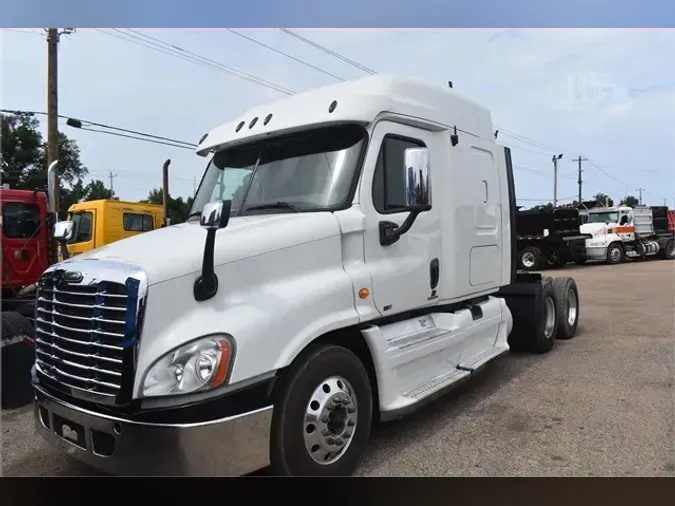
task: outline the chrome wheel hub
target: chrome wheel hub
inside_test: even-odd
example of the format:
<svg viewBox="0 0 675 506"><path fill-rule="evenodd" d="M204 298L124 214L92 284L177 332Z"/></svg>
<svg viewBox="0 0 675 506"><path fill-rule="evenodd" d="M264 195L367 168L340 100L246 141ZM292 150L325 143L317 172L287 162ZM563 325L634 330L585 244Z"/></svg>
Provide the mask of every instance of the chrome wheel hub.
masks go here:
<svg viewBox="0 0 675 506"><path fill-rule="evenodd" d="M547 339L550 339L553 335L555 327L555 305L552 297L547 297L544 302L544 316L545 320L544 327L544 334Z"/></svg>
<svg viewBox="0 0 675 506"><path fill-rule="evenodd" d="M577 318L578 310L578 303L576 295L573 290L569 290L568 295L568 309L567 320L570 327L574 326Z"/></svg>
<svg viewBox="0 0 675 506"><path fill-rule="evenodd" d="M535 264L535 258L534 254L530 252L527 252L523 254L522 258L522 262L525 268L532 268Z"/></svg>
<svg viewBox="0 0 675 506"><path fill-rule="evenodd" d="M303 430L305 446L310 457L319 464L326 465L335 463L343 455L352 441L357 421L357 401L353 389L347 380L341 377L335 376L322 381L314 391L306 407Z"/></svg>

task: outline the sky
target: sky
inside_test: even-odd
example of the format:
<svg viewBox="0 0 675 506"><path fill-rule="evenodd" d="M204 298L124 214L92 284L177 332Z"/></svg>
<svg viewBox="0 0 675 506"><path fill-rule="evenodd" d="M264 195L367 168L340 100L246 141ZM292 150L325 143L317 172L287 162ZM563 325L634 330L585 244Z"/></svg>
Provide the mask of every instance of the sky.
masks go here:
<svg viewBox="0 0 675 506"><path fill-rule="evenodd" d="M511 146L516 173L516 192L522 206L553 200L553 154L564 153L559 163L558 195L561 202L570 201L577 195L575 156L589 158L582 165L583 199L602 191L617 201L643 187L643 203L675 206L675 54L675 31L630 29L432 29L406 30L382 29L302 29L295 32L382 74L415 76L443 86L452 80L455 90L491 109L499 142ZM227 74L222 71L142 46L143 34L193 53L296 92L367 75L361 70L274 28L236 31L323 70L326 74L223 29L110 31L80 29L61 40L59 51L59 114L196 143L209 130L234 119L250 107L286 96L280 92ZM109 183L108 172L113 171L115 193L124 200L144 199L150 189L161 186L161 164L170 157L170 191L173 196L191 196L207 162L190 151L75 129L60 123L62 131L77 141L91 176ZM46 111L46 41L41 29L0 30L0 108Z"/></svg>

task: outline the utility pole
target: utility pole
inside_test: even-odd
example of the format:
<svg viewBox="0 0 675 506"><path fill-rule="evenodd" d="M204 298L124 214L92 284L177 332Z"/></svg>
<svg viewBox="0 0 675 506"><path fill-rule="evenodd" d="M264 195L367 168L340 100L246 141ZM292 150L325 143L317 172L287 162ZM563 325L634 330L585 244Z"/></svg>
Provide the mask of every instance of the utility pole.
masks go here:
<svg viewBox="0 0 675 506"><path fill-rule="evenodd" d="M642 195L643 191L645 191L647 190L643 188L639 188L635 190L639 193L639 205L642 205L642 201L643 201Z"/></svg>
<svg viewBox="0 0 675 506"><path fill-rule="evenodd" d="M168 159L163 163L163 205L165 224L166 227L170 224L169 215L168 216L169 210L168 206L169 204L169 166L172 160Z"/></svg>
<svg viewBox="0 0 675 506"><path fill-rule="evenodd" d="M557 155L553 155L552 160L553 161L554 175L553 206L557 208L557 188L558 172L558 168L557 163L563 156L563 154L559 154Z"/></svg>
<svg viewBox="0 0 675 506"><path fill-rule="evenodd" d="M113 172L111 171L109 171L109 177L110 185L111 197L114 197L114 192L113 179L115 176L116 178L118 174L113 174Z"/></svg>
<svg viewBox="0 0 675 506"><path fill-rule="evenodd" d="M48 78L47 114L48 118L47 123L47 132L48 136L47 149L48 153L47 160L48 166L53 162L58 159L59 153L58 108L58 44L61 33L70 34L75 29L67 28L60 32L58 28L47 28L47 34L48 56L48 66L47 70ZM56 215L58 215L60 208L60 186L57 167L56 171L57 181L54 193L55 193Z"/></svg>
<svg viewBox="0 0 675 506"><path fill-rule="evenodd" d="M583 161L587 161L589 159L582 157L584 156L579 155L579 157L575 159L573 159L574 162L578 162L578 198L580 205L582 201L582 177L581 175L583 171L582 170L582 163Z"/></svg>
<svg viewBox="0 0 675 506"><path fill-rule="evenodd" d="M48 153L47 162L48 166L54 161L58 159L59 150L58 139L58 40L59 36L58 29L50 27L47 31L48 57L48 88L47 107L48 121L47 130L48 138L47 149ZM58 220L60 205L60 187L57 168L56 170L57 182L54 189L55 197L54 201L56 206L55 212Z"/></svg>

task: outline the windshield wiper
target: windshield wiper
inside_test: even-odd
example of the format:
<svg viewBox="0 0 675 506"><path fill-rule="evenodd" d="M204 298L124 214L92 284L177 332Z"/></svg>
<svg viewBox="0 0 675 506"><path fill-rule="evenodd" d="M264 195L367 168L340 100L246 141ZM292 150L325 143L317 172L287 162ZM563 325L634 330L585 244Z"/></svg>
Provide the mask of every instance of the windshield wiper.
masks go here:
<svg viewBox="0 0 675 506"><path fill-rule="evenodd" d="M280 201L278 202L270 203L250 206L246 207L244 211L264 209L284 208L290 210L294 212L298 212L299 210L295 205L285 202Z"/></svg>

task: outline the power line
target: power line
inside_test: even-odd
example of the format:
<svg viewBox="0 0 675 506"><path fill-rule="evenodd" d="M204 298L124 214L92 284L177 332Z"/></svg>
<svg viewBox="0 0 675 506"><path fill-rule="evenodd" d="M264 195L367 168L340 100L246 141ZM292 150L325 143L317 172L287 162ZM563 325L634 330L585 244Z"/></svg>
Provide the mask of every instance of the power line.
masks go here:
<svg viewBox="0 0 675 506"><path fill-rule="evenodd" d="M187 149L195 149L197 145L189 142L123 128L83 119L78 119L63 115L58 115L59 118L66 119L66 124L74 128L103 133L149 142ZM46 115L46 112L0 109L0 113L12 114L13 115L30 117L36 115ZM127 135L109 131L90 128L90 125L125 133L134 135Z"/></svg>
<svg viewBox="0 0 675 506"><path fill-rule="evenodd" d="M226 29L226 30L238 36L261 46L276 53L284 56L290 59L308 67L318 71L322 73L344 82L346 80L338 76L307 62L306 61L288 54L277 49L262 42L247 36L241 33L229 28Z"/></svg>
<svg viewBox="0 0 675 506"><path fill-rule="evenodd" d="M377 74L377 72L346 57L345 57L334 51L329 49L326 47L289 30L284 28L278 28L283 32L314 47L351 65L369 74L373 75Z"/></svg>
<svg viewBox="0 0 675 506"><path fill-rule="evenodd" d="M113 29L118 35L103 30L95 29L101 32L141 46L209 68L231 76L246 80L255 84L289 95L296 93L272 82L238 70L211 59L185 49L181 47L133 29L128 29L126 32L118 29Z"/></svg>

